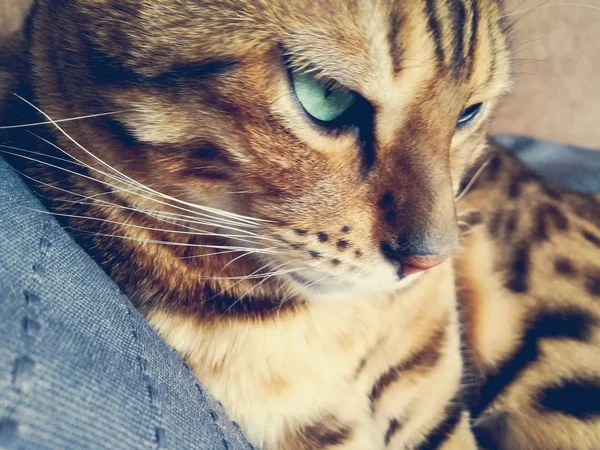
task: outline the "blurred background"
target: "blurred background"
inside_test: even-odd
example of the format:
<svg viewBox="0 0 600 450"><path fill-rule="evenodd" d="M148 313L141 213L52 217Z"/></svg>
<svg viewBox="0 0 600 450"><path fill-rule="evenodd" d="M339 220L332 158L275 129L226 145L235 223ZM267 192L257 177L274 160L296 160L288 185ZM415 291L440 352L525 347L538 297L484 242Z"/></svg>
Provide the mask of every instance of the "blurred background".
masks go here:
<svg viewBox="0 0 600 450"><path fill-rule="evenodd" d="M504 99L495 119L493 133L525 135L588 148L600 149L600 0L576 0L572 2L557 0L505 0L506 19L511 26L511 38L515 55L513 93ZM30 6L32 0L0 0L0 42L17 33ZM0 86L3 81L0 72Z"/></svg>

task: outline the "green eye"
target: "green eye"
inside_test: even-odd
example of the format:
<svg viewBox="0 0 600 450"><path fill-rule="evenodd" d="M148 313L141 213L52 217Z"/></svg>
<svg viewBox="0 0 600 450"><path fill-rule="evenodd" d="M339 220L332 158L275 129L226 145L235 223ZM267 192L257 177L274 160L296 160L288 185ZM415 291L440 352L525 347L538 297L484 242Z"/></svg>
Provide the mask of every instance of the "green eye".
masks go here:
<svg viewBox="0 0 600 450"><path fill-rule="evenodd" d="M330 122L339 117L351 107L355 100L355 94L349 91L335 88L330 86L330 84L320 81L309 75L303 74L292 74L292 81L296 96L306 112L319 121Z"/></svg>

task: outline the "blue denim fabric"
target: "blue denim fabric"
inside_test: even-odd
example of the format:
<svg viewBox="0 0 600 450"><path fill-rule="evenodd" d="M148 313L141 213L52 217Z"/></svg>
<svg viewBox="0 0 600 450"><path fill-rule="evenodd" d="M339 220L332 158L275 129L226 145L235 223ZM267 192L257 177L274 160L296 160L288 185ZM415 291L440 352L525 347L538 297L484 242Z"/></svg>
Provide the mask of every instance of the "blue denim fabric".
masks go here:
<svg viewBox="0 0 600 450"><path fill-rule="evenodd" d="M177 354L158 337L117 287L91 259L59 226L51 215L38 212L43 209L14 171L0 157L0 449L7 449L251 449L239 429L226 416L222 407L212 400Z"/></svg>
<svg viewBox="0 0 600 450"><path fill-rule="evenodd" d="M600 151L568 146L551 142L538 140L526 137L506 135L508 136L496 136L495 139L498 143L512 151L522 162L530 167L533 171L553 184L569 188L579 192L589 193L600 192Z"/></svg>

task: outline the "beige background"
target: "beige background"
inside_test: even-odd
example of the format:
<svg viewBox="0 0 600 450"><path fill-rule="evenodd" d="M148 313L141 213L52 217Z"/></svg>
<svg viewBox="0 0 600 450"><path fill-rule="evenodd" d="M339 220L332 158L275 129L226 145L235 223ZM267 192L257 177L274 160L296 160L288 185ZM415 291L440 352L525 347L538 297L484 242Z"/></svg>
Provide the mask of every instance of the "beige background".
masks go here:
<svg viewBox="0 0 600 450"><path fill-rule="evenodd" d="M22 18L32 2L32 0L0 0L0 39L9 35L16 31L20 28Z"/></svg>
<svg viewBox="0 0 600 450"><path fill-rule="evenodd" d="M513 94L505 99L497 115L493 128L494 132L523 134L600 149L600 0L505 0L508 22L514 22L512 38L515 52L515 84ZM18 30L23 16L32 0L0 0L0 39Z"/></svg>
<svg viewBox="0 0 600 450"><path fill-rule="evenodd" d="M600 149L600 0L555 0L547 2L542 0L506 0L508 19L512 23L524 14L510 12L531 10L526 15L516 22L512 36L515 58L513 94L505 99L494 123L494 131L530 135Z"/></svg>

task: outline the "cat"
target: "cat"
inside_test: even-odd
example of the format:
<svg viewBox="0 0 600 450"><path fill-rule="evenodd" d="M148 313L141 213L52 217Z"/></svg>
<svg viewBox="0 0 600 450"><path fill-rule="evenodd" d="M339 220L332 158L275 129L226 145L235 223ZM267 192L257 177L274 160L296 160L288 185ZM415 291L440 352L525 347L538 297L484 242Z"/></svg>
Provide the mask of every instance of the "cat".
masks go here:
<svg viewBox="0 0 600 450"><path fill-rule="evenodd" d="M597 448L600 443L598 358L598 201L544 184L505 152L487 144L488 122L499 99L510 87L510 49L501 4L496 0L332 0L326 1L42 0L36 1L25 32L26 60L4 115L3 150L47 200L48 206L129 297L163 338L174 347L255 446L266 449L493 449ZM30 135L16 125L45 122Z"/></svg>

